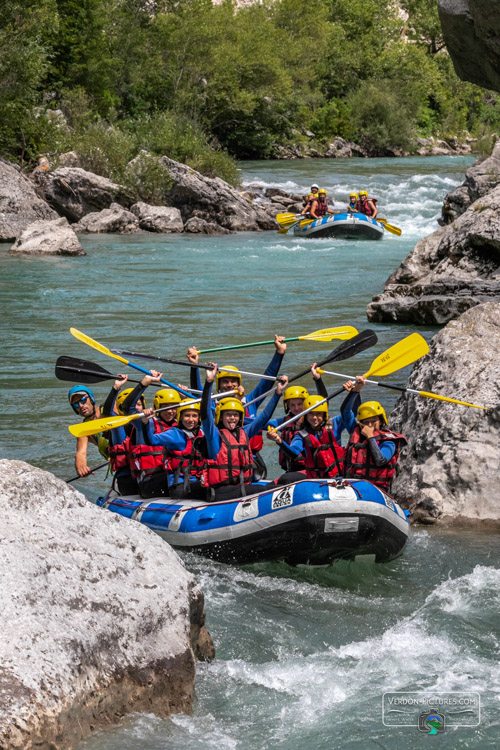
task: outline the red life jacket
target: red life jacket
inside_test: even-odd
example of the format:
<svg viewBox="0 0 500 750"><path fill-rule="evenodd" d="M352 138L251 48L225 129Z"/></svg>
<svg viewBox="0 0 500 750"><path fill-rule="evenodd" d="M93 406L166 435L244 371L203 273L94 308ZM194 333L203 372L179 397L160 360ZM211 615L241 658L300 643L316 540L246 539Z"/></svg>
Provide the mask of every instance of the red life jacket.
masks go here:
<svg viewBox="0 0 500 750"><path fill-rule="evenodd" d="M278 459L281 468L288 472L295 471L301 471L305 469L305 460L302 454L293 459L285 453L281 447L280 447ZM297 423L302 420L297 420L297 421L284 428L281 432L281 437L284 442L290 445L294 436L300 429Z"/></svg>
<svg viewBox="0 0 500 750"><path fill-rule="evenodd" d="M358 199L356 206L358 212L365 214L363 215L371 216L375 213L374 209L369 202L376 203L378 199L374 198L370 198L368 199Z"/></svg>
<svg viewBox="0 0 500 750"><path fill-rule="evenodd" d="M344 465L344 477L367 479L379 487L388 490L395 473L401 447L408 442L403 435L387 430L375 431L374 436L379 447L383 442L392 441L397 445L394 455L387 464L381 467L376 467L368 447L368 439L361 434L361 428L357 425L351 435L346 450Z"/></svg>
<svg viewBox="0 0 500 750"><path fill-rule="evenodd" d="M159 446L139 445L135 444L135 429L130 436L129 466L133 477L141 481L146 476L155 473L163 468L164 460L164 450L163 446ZM164 423L153 417L154 434L165 432ZM172 426L177 425L173 421Z"/></svg>
<svg viewBox="0 0 500 750"><path fill-rule="evenodd" d="M123 442L117 445L112 445L110 441L108 444L108 450L112 471L115 472L129 467L130 439L128 435Z"/></svg>
<svg viewBox="0 0 500 750"><path fill-rule="evenodd" d="M220 440L220 448L216 459L209 459L204 474L204 484L209 487L215 487L225 485L231 485L244 484L252 481L252 455L248 437L242 427L232 431L225 428L219 428Z"/></svg>
<svg viewBox="0 0 500 750"><path fill-rule="evenodd" d="M324 216L327 212L328 208L327 201L321 201L317 200L316 202L316 206L315 213L317 214L318 218Z"/></svg>
<svg viewBox="0 0 500 750"><path fill-rule="evenodd" d="M180 428L185 435L187 440L186 446L182 451L172 450L165 450L165 468L174 473L174 485L178 485L181 473L184 478L184 485L187 487L191 477L194 476L199 481L203 475L206 468L207 460L199 451L197 447L197 440L203 438L203 433L200 428L195 435L193 432Z"/></svg>
<svg viewBox="0 0 500 750"><path fill-rule="evenodd" d="M305 430L300 431L304 441L306 474L308 478L323 478L336 476L342 473L342 463L345 451L336 441L332 429L323 428L319 435Z"/></svg>

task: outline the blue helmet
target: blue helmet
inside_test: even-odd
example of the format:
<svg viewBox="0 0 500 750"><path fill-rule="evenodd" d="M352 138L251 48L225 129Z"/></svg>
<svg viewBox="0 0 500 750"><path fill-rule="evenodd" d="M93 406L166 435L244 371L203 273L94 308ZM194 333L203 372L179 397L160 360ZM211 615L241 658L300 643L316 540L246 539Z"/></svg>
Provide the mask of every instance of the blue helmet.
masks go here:
<svg viewBox="0 0 500 750"><path fill-rule="evenodd" d="M95 404L95 397L93 393L87 386L83 385L78 385L71 387L68 393L68 399L75 413L78 413L78 408L71 404L71 400L73 395L80 394L85 394L89 396L93 404Z"/></svg>

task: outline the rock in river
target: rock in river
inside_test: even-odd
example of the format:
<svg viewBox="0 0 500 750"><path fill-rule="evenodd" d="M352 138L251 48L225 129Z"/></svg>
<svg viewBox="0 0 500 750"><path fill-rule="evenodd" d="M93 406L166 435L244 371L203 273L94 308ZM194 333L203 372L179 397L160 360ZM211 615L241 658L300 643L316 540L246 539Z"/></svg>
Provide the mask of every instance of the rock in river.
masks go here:
<svg viewBox="0 0 500 750"><path fill-rule="evenodd" d="M184 228L181 213L178 208L170 207L149 205L143 202L138 202L131 207L131 212L138 216L140 228L146 231L161 233L165 233L182 232Z"/></svg>
<svg viewBox="0 0 500 750"><path fill-rule="evenodd" d="M67 750L96 728L117 723L125 713L140 711L153 712L163 716L193 709L196 652L204 642L206 656L213 656L213 645L204 627L203 596L195 579L184 567L179 557L162 539L143 526L92 505L80 493L52 475L20 461L1 460L0 465L0 499L2 510L0 600L2 604L0 651L0 747L4 750Z"/></svg>
<svg viewBox="0 0 500 750"><path fill-rule="evenodd" d="M41 220L57 219L57 213L43 200L36 194L33 184L12 165L0 158L0 241L14 241L29 224Z"/></svg>
<svg viewBox="0 0 500 750"><path fill-rule="evenodd" d="M116 233L127 234L139 232L139 220L135 214L127 210L117 203L111 203L110 207L99 212L95 212L87 214L76 224L73 225L74 231L78 233Z"/></svg>
<svg viewBox="0 0 500 750"><path fill-rule="evenodd" d="M22 232L8 252L14 254L41 255L74 255L81 256L86 254L73 229L65 218L55 218L57 219L35 221L29 224Z"/></svg>
<svg viewBox="0 0 500 750"><path fill-rule="evenodd" d="M489 300L500 301L500 185L474 203L451 224L440 229L419 241L397 270L387 280L382 294L374 297L367 307L367 316L370 321L408 322L420 324L442 325L476 305Z"/></svg>
<svg viewBox="0 0 500 750"><path fill-rule="evenodd" d="M62 167L55 170L43 173L37 172L36 179L46 201L61 215L67 217L70 222L77 222L88 213L97 212L110 207L113 202L119 203L129 209L133 201L127 190L109 179L76 167Z"/></svg>
<svg viewBox="0 0 500 750"><path fill-rule="evenodd" d="M451 322L430 341L430 353L416 364L410 377L408 387L440 394L486 407L492 407L491 414L477 409L417 396L405 395L400 398L390 418L391 427L405 435L409 442L406 457L400 461L399 472L393 484L393 493L412 513L413 520L431 523L458 520L469 525L471 521L493 522L500 527L500 506L498 502L498 485L500 458L500 303L488 302L465 312L459 319Z"/></svg>
<svg viewBox="0 0 500 750"><path fill-rule="evenodd" d="M500 141L497 141L490 156L486 158L478 159L466 172L466 177L464 183L446 195L442 210L442 224L449 224L466 211L470 204L488 193L500 183Z"/></svg>

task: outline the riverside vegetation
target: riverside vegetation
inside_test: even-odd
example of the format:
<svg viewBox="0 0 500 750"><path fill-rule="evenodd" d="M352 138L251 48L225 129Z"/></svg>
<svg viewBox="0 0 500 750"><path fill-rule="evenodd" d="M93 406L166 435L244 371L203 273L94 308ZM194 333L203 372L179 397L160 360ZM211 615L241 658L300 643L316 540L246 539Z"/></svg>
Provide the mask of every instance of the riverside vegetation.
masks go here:
<svg viewBox="0 0 500 750"><path fill-rule="evenodd" d="M357 142L372 155L383 154L386 148L416 150L416 137L485 137L500 126L500 107L497 94L458 80L445 47L434 0L313 0L269 0L240 8L230 0L215 4L208 0L14 0L0 7L0 153L23 166L33 166L39 154L48 154L52 161L67 150L76 150L81 166L123 184L136 184L136 176L127 174L128 164L142 149L154 156L166 154L210 176L220 176L234 184L239 180L234 158L269 158L290 145L324 148L334 136ZM150 201L162 188L163 175L152 158L148 169L149 193L138 197Z"/></svg>

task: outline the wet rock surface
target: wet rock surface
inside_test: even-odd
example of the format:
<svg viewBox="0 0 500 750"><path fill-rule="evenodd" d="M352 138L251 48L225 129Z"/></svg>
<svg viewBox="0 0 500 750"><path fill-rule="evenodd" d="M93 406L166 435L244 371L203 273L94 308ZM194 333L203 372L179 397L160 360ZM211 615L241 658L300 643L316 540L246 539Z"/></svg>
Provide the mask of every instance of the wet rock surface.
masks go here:
<svg viewBox="0 0 500 750"><path fill-rule="evenodd" d="M127 210L117 203L112 203L109 208L101 211L87 214L77 223L72 226L76 233L114 233L127 234L140 232L139 220L135 214Z"/></svg>
<svg viewBox="0 0 500 750"><path fill-rule="evenodd" d="M131 207L131 212L138 218L140 228L146 231L161 233L183 232L184 227L180 211L176 208L170 207L149 205L143 202L138 202Z"/></svg>
<svg viewBox="0 0 500 750"><path fill-rule="evenodd" d="M497 186L500 182L500 141L497 141L490 156L476 161L466 172L466 177L463 184L445 196L442 211L442 224L449 224L465 212L472 203L485 195Z"/></svg>
<svg viewBox="0 0 500 750"><path fill-rule="evenodd" d="M429 523L458 521L468 525L471 521L492 522L500 527L500 506L498 502L498 473L500 464L500 302L488 302L467 311L436 334L430 343L430 354L415 364L407 387L445 395L455 399L493 408L490 414L477 409L406 394L399 399L390 417L390 426L405 435L409 442L392 489L402 506L411 510L412 520Z"/></svg>
<svg viewBox="0 0 500 750"><path fill-rule="evenodd" d="M166 203L179 208L185 223L194 214L210 223L214 223L231 230L242 231L253 231L263 229L276 229L276 223L259 207L252 204L234 188L222 179L205 177L195 170L185 165L163 156L160 160L170 176L171 186L166 193Z"/></svg>
<svg viewBox="0 0 500 750"><path fill-rule="evenodd" d="M61 167L52 171L38 173L34 176L42 196L58 214L66 217L71 222L78 222L87 214L109 208L112 203L118 203L127 208L132 204L132 199L127 190L123 187L106 178L76 167Z"/></svg>
<svg viewBox="0 0 500 750"><path fill-rule="evenodd" d="M10 254L40 255L72 255L81 256L86 254L73 229L65 218L58 218L47 220L42 220L31 223L24 229L9 251Z"/></svg>
<svg viewBox="0 0 500 750"><path fill-rule="evenodd" d="M500 301L500 185L474 203L451 224L440 229L419 241L397 270L387 280L382 294L374 297L367 307L367 316L370 321L408 322L441 325L462 314L465 310L489 300Z"/></svg>
<svg viewBox="0 0 500 750"><path fill-rule="evenodd" d="M14 241L28 225L36 221L58 219L57 213L43 200L38 196L32 183L12 165L0 158L0 241Z"/></svg>
<svg viewBox="0 0 500 750"><path fill-rule="evenodd" d="M80 493L52 475L23 462L2 460L0 464L0 498L2 509L2 531L0 538L2 629L0 644L0 747L4 750L67 750L95 729L117 723L127 713L139 711L152 712L162 716L193 709L196 652L200 658L213 658L213 644L204 626L203 596L193 576L185 568L172 548L147 528L92 505Z"/></svg>
<svg viewBox="0 0 500 750"><path fill-rule="evenodd" d="M192 216L186 223L184 226L184 232L188 233L205 234L213 235L216 234L233 234L232 230L227 229L214 222L209 222L197 216Z"/></svg>
<svg viewBox="0 0 500 750"><path fill-rule="evenodd" d="M439 0L438 9L445 42L459 78L500 92L500 17L497 4L488 0Z"/></svg>

